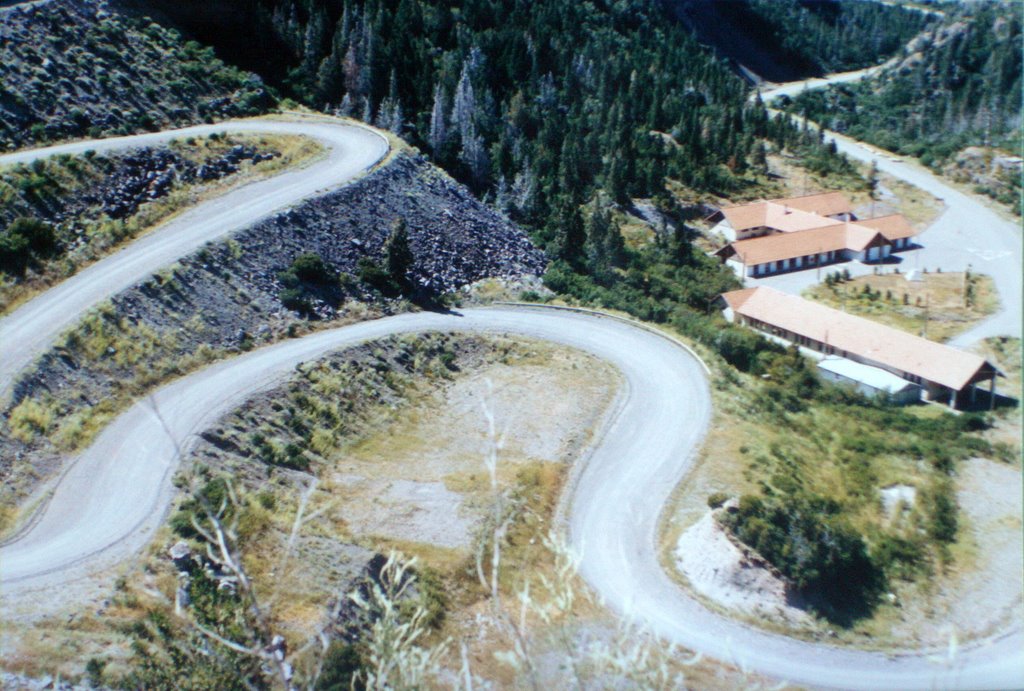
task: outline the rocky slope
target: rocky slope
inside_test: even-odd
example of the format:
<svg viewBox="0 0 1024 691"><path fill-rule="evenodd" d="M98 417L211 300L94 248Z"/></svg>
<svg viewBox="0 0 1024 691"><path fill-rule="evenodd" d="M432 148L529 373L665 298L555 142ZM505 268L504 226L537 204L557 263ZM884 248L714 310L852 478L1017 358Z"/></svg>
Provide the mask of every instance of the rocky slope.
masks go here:
<svg viewBox="0 0 1024 691"><path fill-rule="evenodd" d="M0 136L0 149L22 147L41 141L161 128L217 118L261 113L274 103L259 77L228 66L214 57L212 50L184 41L178 33L129 14L130 7L103 0L53 0L45 3L18 5L0 9Z"/></svg>
<svg viewBox="0 0 1024 691"><path fill-rule="evenodd" d="M32 166L17 166L0 174L0 190L4 195L4 204L0 209L0 228L20 217L34 218L58 226L104 215L112 219L120 219L133 215L143 203L166 197L175 184L217 180L237 172L242 161L262 162L279 156L275 151L258 151L252 146L237 144L221 155L211 157L201 163L190 161L170 147L142 147L127 152L87 157L84 163L66 158L62 162L67 170L54 169L45 162Z"/></svg>
<svg viewBox="0 0 1024 691"><path fill-rule="evenodd" d="M283 306L280 274L302 253L317 253L329 268L341 274L334 299L317 300L313 317L322 320L346 316L345 300L369 301L385 312L394 307L352 276L361 258L381 259L384 244L398 218L406 222L414 261L409 277L422 293L437 294L489 277L515 278L540 274L546 265L544 255L533 246L523 231L479 202L465 188L415 154L401 152L392 161L353 184L304 203L245 229L224 242L209 245L162 273L113 298L110 306L89 316L16 385L13 403L0 422L0 477L9 478L16 464L27 484L9 484L6 490L27 491L51 468L60 466L59 439L65 448L75 445L76 428L87 415L112 415L119 402L138 396L156 382L232 352L283 338L304 328L305 320ZM18 432L15 426L30 411L32 420L25 429L44 430L48 438Z"/></svg>

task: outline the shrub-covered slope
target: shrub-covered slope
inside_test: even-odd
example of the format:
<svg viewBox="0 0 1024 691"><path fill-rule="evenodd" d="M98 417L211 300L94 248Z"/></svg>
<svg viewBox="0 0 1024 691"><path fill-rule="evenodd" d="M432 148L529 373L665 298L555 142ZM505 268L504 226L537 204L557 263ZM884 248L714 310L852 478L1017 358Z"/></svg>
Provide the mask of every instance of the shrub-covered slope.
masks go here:
<svg viewBox="0 0 1024 691"><path fill-rule="evenodd" d="M212 50L183 40L178 32L126 13L106 0L53 0L48 3L21 5L0 9L0 148L13 148L47 140L157 129L221 117L260 113L273 103L260 78L229 66L214 57Z"/></svg>
<svg viewBox="0 0 1024 691"><path fill-rule="evenodd" d="M805 92L796 98L792 108L829 128L898 152L918 156L927 165L940 167L968 146L993 146L1019 151L1022 95L1021 22L1019 12L1010 11L1011 3L966 3L950 10L946 20L912 45L905 58L873 79L857 84L838 85L825 90Z"/></svg>

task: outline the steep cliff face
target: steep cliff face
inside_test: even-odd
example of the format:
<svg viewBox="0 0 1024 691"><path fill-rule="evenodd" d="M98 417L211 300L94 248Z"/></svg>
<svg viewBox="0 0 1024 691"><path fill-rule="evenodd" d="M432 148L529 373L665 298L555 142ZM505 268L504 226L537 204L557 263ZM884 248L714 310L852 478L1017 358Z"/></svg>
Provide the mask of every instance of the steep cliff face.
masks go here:
<svg viewBox="0 0 1024 691"><path fill-rule="evenodd" d="M0 149L15 148L49 140L132 132L240 115L259 114L274 103L259 77L228 66L216 58L211 50L183 40L179 33L128 13L106 0L52 0L42 3L28 3L0 8Z"/></svg>

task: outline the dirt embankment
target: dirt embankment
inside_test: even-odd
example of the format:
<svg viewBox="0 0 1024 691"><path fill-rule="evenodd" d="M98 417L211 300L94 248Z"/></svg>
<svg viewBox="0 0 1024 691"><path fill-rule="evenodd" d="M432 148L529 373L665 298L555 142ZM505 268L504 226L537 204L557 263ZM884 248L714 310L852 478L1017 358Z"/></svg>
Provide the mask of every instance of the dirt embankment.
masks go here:
<svg viewBox="0 0 1024 691"><path fill-rule="evenodd" d="M811 620L800 597L790 588L781 574L761 557L731 536L718 522L712 510L680 535L674 554L677 567L697 593L716 605L752 616L761 617L777 622L796 626L808 624Z"/></svg>

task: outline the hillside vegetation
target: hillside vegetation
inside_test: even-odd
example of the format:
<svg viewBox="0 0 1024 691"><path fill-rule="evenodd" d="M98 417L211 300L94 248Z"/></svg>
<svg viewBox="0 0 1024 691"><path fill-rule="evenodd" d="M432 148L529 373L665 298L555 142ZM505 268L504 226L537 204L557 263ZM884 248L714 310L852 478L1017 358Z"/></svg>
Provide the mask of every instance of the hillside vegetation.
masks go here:
<svg viewBox="0 0 1024 691"><path fill-rule="evenodd" d="M0 9L0 149L19 147L51 140L152 130L228 116L258 114L274 103L259 77L224 64L208 49L146 19L134 18L116 10L106 0L58 1Z"/></svg>
<svg viewBox="0 0 1024 691"><path fill-rule="evenodd" d="M190 138L171 142L168 146L136 149L123 153L97 155L91 151L79 156L63 155L0 169L0 314L155 227L188 206L237 185L274 174L284 168L306 162L321 151L319 144L303 138L284 136L231 136L216 134L206 138Z"/></svg>
<svg viewBox="0 0 1024 691"><path fill-rule="evenodd" d="M783 82L840 71L853 70L879 63L896 52L935 19L932 15L903 7L879 2L841 2L837 0L736 0L726 3L715 0L681 0L676 3L681 17L693 26L699 38L725 56L769 81Z"/></svg>
<svg viewBox="0 0 1024 691"><path fill-rule="evenodd" d="M828 128L893 151L918 157L924 164L940 170L967 147L992 147L1018 153L1021 145L1021 18L1007 3L966 3L950 11L942 25L934 27L926 36L912 44L908 57L874 78L858 84L837 85L825 90L804 92L789 104L789 110L805 115ZM1015 203L1020 190L1019 168L995 172L1003 184L992 193L1007 203Z"/></svg>
<svg viewBox="0 0 1024 691"><path fill-rule="evenodd" d="M677 305L706 312L708 298L732 282L731 274L690 247L689 233L678 223L678 231L662 233L657 243L636 251L624 249L615 216L636 198L651 198L669 214L679 209L668 188L727 195L753 188L766 170L766 149L784 150L818 171L835 171L856 177L853 166L814 136L800 132L783 117L771 122L761 103L747 104L747 86L722 62L700 46L667 4L650 0L611 3L515 2L472 0L455 4L427 0L326 2L322 0L260 0L256 3L228 2L235 12L204 10L196 4L150 0L189 30L214 42L219 50L280 78L279 87L304 103L369 120L400 134L430 154L433 160L528 230L554 263L549 277L552 287L579 296L607 293L605 303L628 303L639 316L664 319ZM237 46L238 30L259 36L264 45L284 45L274 66Z"/></svg>

